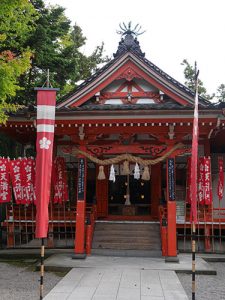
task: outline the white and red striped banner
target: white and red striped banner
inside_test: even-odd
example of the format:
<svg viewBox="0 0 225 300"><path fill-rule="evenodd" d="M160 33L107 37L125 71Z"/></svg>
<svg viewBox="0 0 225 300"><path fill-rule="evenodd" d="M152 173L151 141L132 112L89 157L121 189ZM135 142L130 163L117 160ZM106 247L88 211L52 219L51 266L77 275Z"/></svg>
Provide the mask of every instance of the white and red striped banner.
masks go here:
<svg viewBox="0 0 225 300"><path fill-rule="evenodd" d="M54 195L53 202L61 204L63 202L68 200L68 192L67 177L66 172L65 161L63 157L56 157L53 164L52 176L52 180L54 189Z"/></svg>
<svg viewBox="0 0 225 300"><path fill-rule="evenodd" d="M190 221L195 224L197 223L197 173L198 153L198 134L199 130L198 121L198 86L197 81L198 83L198 78L196 78L196 88L195 99L194 114L193 127L192 142L191 163L191 183L190 187L191 197L191 208Z"/></svg>
<svg viewBox="0 0 225 300"><path fill-rule="evenodd" d="M223 167L224 163L223 161L223 157L218 157L218 165L219 173L218 184L217 191L218 199L221 200L223 199L224 191L224 174Z"/></svg>
<svg viewBox="0 0 225 300"><path fill-rule="evenodd" d="M0 158L0 203L3 203L10 202L11 198L10 183L10 163L9 159L5 158Z"/></svg>
<svg viewBox="0 0 225 300"><path fill-rule="evenodd" d="M37 131L36 150L37 154L36 159L36 208L37 212L36 217L36 238L43 238L47 237L49 216L48 215L48 207L50 195L51 183L52 157L54 137L55 112L56 98L56 89L50 88L37 88Z"/></svg>

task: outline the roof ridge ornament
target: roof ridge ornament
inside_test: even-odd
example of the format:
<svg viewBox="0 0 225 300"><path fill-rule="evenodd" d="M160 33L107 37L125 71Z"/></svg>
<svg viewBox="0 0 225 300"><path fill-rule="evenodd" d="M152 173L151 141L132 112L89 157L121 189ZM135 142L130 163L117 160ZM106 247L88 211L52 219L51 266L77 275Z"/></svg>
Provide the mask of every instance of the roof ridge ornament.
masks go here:
<svg viewBox="0 0 225 300"><path fill-rule="evenodd" d="M117 33L123 36L124 35L131 34L135 36L137 36L142 34L147 31L144 31L140 32L141 28L142 28L139 24L139 23L135 25L133 29L131 27L131 21L130 21L127 26L124 22L123 22L122 26L120 22L119 26L121 30L117 31Z"/></svg>
<svg viewBox="0 0 225 300"><path fill-rule="evenodd" d="M117 33L121 35L122 37L120 42L116 53L114 54L113 54L115 58L123 54L128 51L132 51L133 52L139 56L144 57L145 55L146 54L142 52L140 47L139 42L136 37L144 33L146 31L141 31L141 26L138 24L136 24L132 29L132 26L131 21L130 21L127 26L124 22L119 24L120 30L117 30Z"/></svg>

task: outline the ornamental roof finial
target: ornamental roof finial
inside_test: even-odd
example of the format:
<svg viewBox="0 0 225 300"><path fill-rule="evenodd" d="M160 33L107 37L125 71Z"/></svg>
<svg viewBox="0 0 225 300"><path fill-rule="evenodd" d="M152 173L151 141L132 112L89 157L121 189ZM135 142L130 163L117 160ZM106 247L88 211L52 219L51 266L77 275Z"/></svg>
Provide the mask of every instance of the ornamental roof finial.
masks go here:
<svg viewBox="0 0 225 300"><path fill-rule="evenodd" d="M122 37L118 47L117 51L114 55L115 58L119 56L128 51L131 51L139 56L144 57L145 55L141 50L137 37L138 36L144 33L146 31L141 31L141 27L139 24L135 25L132 29L131 21L130 21L127 26L124 22L119 24L120 30L116 32L122 36Z"/></svg>
<svg viewBox="0 0 225 300"><path fill-rule="evenodd" d="M145 31L140 32L141 28L142 27L138 24L136 24L133 28L133 30L131 26L131 21L130 21L127 26L123 21L122 26L120 22L119 26L121 30L117 30L117 33L123 36L124 35L131 35L138 36L144 33Z"/></svg>

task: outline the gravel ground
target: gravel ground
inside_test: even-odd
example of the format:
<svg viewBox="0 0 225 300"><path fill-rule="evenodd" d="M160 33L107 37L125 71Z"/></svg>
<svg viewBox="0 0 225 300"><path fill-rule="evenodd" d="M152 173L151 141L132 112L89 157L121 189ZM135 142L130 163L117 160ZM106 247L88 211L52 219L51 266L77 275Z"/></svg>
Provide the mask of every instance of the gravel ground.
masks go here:
<svg viewBox="0 0 225 300"><path fill-rule="evenodd" d="M0 300L33 300L33 299L37 300L40 296L39 291L39 280L40 276L39 272L32 271L33 266L29 264L21 266L21 263L15 263L11 264L5 263L0 262ZM61 277L54 273L46 272L44 279L44 296L61 280Z"/></svg>
<svg viewBox="0 0 225 300"><path fill-rule="evenodd" d="M217 272L217 275L196 275L196 300L225 300L225 263L210 263ZM191 298L191 275L185 274L178 274L178 276L186 292L189 297L190 300Z"/></svg>

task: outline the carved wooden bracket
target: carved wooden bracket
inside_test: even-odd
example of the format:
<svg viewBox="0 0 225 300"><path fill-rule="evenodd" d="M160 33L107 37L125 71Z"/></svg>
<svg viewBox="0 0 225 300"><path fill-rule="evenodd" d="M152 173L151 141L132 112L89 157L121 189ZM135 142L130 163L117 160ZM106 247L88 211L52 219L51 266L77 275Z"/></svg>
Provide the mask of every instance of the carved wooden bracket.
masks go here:
<svg viewBox="0 0 225 300"><path fill-rule="evenodd" d="M151 145L149 146L140 146L141 149L143 149L144 153L148 154L152 157L153 157L157 156L163 152L167 149L167 146L165 145Z"/></svg>
<svg viewBox="0 0 225 300"><path fill-rule="evenodd" d="M87 146L88 153L89 152L97 156L108 153L112 148L111 146Z"/></svg>

